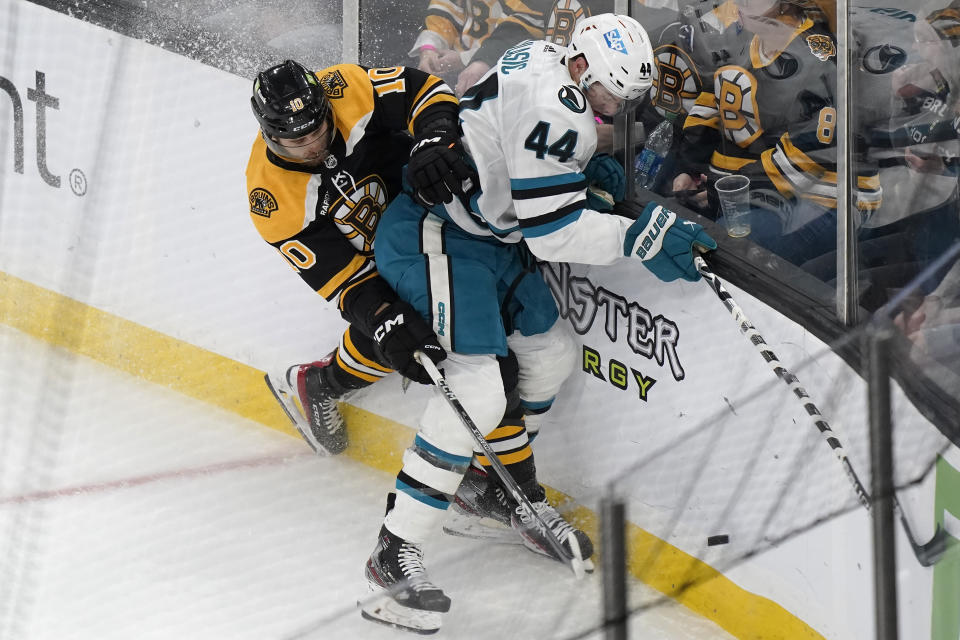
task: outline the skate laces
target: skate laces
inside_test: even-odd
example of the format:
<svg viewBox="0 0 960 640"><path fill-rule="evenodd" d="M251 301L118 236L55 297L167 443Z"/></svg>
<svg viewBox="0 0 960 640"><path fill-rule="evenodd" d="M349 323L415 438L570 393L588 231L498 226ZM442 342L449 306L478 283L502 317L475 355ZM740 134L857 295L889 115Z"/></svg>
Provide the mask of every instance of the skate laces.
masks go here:
<svg viewBox="0 0 960 640"><path fill-rule="evenodd" d="M429 582L423 562L423 551L420 546L412 543L405 542L400 547L398 554L398 564L409 586L415 591L421 591L427 589L436 589L437 587Z"/></svg>
<svg viewBox="0 0 960 640"><path fill-rule="evenodd" d="M319 426L326 430L328 434L333 435L340 431L343 426L343 422L338 407L338 397L331 393L326 393L322 387L318 393L311 394L306 392L306 399L301 395L301 402L308 399L310 404L319 407L319 416L315 410L313 417L318 420L311 419L310 423L320 422ZM299 376L305 376L310 367L306 365L300 365L291 368L288 372L287 381L292 390L299 389ZM297 381L290 381L289 376L296 368Z"/></svg>
<svg viewBox="0 0 960 640"><path fill-rule="evenodd" d="M547 526L557 537L561 541L565 541L567 537L573 533L574 529L546 500L540 502L532 503L533 508ZM522 525L529 527L532 523L539 530L543 529L539 522L535 519L524 509L523 505L519 505L515 510L519 517Z"/></svg>
<svg viewBox="0 0 960 640"><path fill-rule="evenodd" d="M334 396L325 396L319 403L321 409L323 425L330 434L333 434L340 430L341 424L337 400Z"/></svg>

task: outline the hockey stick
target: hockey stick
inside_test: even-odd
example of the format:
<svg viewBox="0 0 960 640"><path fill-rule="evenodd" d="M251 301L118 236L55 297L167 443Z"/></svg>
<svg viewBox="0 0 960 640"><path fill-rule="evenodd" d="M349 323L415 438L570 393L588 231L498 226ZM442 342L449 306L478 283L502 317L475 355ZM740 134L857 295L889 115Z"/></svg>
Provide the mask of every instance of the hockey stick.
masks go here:
<svg viewBox="0 0 960 640"><path fill-rule="evenodd" d="M421 351L416 351L415 358L427 372L433 382L441 391L448 404L471 434L475 442L482 450L504 485L511 495L538 524L558 557L567 559L575 575L578 579L583 577L585 573L584 562L575 536L569 536L570 544L573 553L567 551L551 529L547 526L489 444L449 386L441 373L432 360Z"/></svg>
<svg viewBox="0 0 960 640"><path fill-rule="evenodd" d="M792 391L838 458L846 473L861 504L868 512L872 511L871 498L853 468L840 441L796 377L785 368L757 330L708 266L702 257L694 256L694 263L707 284L717 295L737 323L740 330L757 349L776 374ZM947 533L938 525L932 538L922 545L917 541L900 505L895 493L891 496L895 510L910 544L920 564L926 567L935 564L946 550Z"/></svg>

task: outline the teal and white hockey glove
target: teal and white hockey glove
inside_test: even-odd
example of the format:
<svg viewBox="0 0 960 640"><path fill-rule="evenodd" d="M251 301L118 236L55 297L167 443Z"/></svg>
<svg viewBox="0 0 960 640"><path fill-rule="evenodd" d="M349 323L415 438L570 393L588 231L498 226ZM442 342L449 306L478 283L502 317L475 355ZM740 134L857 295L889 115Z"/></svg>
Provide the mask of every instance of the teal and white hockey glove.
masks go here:
<svg viewBox="0 0 960 640"><path fill-rule="evenodd" d="M582 172L587 180L588 186L592 185L611 195L616 203L625 198L626 182L624 170L618 161L607 153L594 154Z"/></svg>
<svg viewBox="0 0 960 640"><path fill-rule="evenodd" d="M607 213L613 211L615 204L613 196L597 187L589 186L586 191L587 208L595 211Z"/></svg>
<svg viewBox="0 0 960 640"><path fill-rule="evenodd" d="M652 201L644 209L642 213L629 228L624 243L624 255L639 258L656 277L663 281L668 282L681 278L693 282L700 279L700 275L693 263L695 246L705 250L717 249L717 244L699 224L679 218L676 213Z"/></svg>

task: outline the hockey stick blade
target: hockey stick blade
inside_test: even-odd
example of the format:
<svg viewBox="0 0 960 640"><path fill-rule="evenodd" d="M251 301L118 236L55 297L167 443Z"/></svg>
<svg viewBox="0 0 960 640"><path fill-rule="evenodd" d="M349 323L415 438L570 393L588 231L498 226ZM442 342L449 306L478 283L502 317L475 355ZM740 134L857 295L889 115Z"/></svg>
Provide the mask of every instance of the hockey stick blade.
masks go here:
<svg viewBox="0 0 960 640"><path fill-rule="evenodd" d="M700 255L696 255L693 262L709 288L715 293L734 319L740 331L756 348L774 372L791 390L835 454L845 471L860 502L868 512L872 512L872 502L868 493L855 472L840 441L797 378L785 368L759 332ZM891 497L904 532L919 563L926 567L936 564L946 549L947 535L943 528L938 527L930 541L922 545L917 541L895 494Z"/></svg>
<svg viewBox="0 0 960 640"><path fill-rule="evenodd" d="M458 399L433 361L421 351L416 351L413 356L427 372L432 381L441 392L448 404L471 435L484 454L511 495L523 508L531 518L542 530L546 538L557 557L566 559L578 580L585 575L584 561L574 535L572 536L571 551L567 551L554 533L546 524L517 484Z"/></svg>
<svg viewBox="0 0 960 640"><path fill-rule="evenodd" d="M907 537L917 559L920 564L925 567L929 567L935 565L942 557L947 549L949 534L938 524L931 539L927 542L923 544L918 543L910 533ZM908 530L909 526L902 512L898 509L902 525Z"/></svg>

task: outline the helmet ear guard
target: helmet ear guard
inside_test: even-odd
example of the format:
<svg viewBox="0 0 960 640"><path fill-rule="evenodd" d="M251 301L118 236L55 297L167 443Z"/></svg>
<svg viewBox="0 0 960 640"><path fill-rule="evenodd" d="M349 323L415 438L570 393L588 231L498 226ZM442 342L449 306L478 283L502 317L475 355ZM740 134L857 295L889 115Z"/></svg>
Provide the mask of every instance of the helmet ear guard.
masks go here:
<svg viewBox="0 0 960 640"><path fill-rule="evenodd" d="M253 83L251 102L251 108L260 126L265 141L270 149L279 155L284 155L282 147L274 139L291 139L306 136L322 127L330 112L330 105L315 74L295 61L287 60L258 74Z"/></svg>
<svg viewBox="0 0 960 640"><path fill-rule="evenodd" d="M654 60L650 39L643 27L635 20L627 16L612 14L599 14L577 22L568 50L571 58L581 55L585 58L588 67L581 76L580 81L586 88L597 81L613 95L626 101L633 101L642 97L652 85Z"/></svg>

